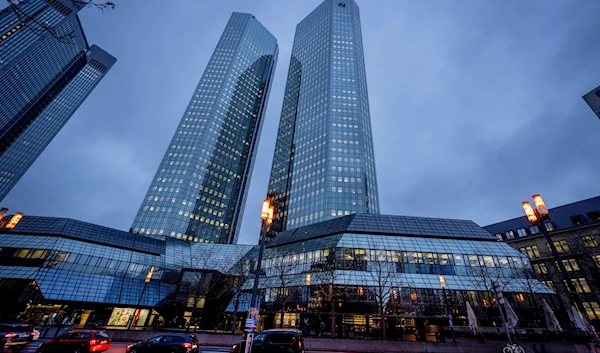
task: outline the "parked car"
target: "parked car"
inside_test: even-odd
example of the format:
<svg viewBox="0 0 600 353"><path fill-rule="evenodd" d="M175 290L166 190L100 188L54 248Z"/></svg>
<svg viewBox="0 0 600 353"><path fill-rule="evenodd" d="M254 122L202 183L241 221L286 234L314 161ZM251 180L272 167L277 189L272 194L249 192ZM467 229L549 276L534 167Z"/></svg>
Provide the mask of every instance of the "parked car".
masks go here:
<svg viewBox="0 0 600 353"><path fill-rule="evenodd" d="M127 353L199 353L199 343L195 335L177 334L165 334L151 338L146 341L142 341L128 346L126 350Z"/></svg>
<svg viewBox="0 0 600 353"><path fill-rule="evenodd" d="M2 340L2 350L12 350L13 352L17 352L23 349L28 345L30 341L33 328L30 324L14 323L9 323L7 324L0 324L0 336Z"/></svg>
<svg viewBox="0 0 600 353"><path fill-rule="evenodd" d="M40 333L40 331L36 329L33 329L32 333L31 331L31 340L35 341L39 339Z"/></svg>
<svg viewBox="0 0 600 353"><path fill-rule="evenodd" d="M41 344L36 351L36 353L76 353L99 352L103 352L109 349L111 340L108 334L103 331L95 330L72 330L74 331L69 331L55 338Z"/></svg>
<svg viewBox="0 0 600 353"><path fill-rule="evenodd" d="M304 339L300 330L292 329L271 329L259 333L254 336L251 353L304 353ZM232 353L243 353L245 348L245 342L240 342L232 347L230 351Z"/></svg>

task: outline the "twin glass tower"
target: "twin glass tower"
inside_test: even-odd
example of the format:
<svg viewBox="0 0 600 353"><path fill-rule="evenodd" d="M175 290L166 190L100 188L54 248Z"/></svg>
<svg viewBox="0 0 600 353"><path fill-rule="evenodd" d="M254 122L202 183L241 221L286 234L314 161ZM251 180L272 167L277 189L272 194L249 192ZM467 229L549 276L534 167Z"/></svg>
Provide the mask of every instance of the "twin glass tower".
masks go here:
<svg viewBox="0 0 600 353"><path fill-rule="evenodd" d="M116 59L96 45L89 46L77 15L80 9L75 2L68 0L23 0L0 11L0 201L6 196L114 64Z"/></svg>
<svg viewBox="0 0 600 353"><path fill-rule="evenodd" d="M297 26L286 86L267 197L275 207L275 218L268 235L269 240L282 231L353 213L379 213L379 204L361 30L358 5L352 0L326 0L302 21ZM155 236L169 236L195 242L236 243L276 62L278 50L276 38L250 14L233 13L223 33L166 152L132 225L132 232Z"/></svg>

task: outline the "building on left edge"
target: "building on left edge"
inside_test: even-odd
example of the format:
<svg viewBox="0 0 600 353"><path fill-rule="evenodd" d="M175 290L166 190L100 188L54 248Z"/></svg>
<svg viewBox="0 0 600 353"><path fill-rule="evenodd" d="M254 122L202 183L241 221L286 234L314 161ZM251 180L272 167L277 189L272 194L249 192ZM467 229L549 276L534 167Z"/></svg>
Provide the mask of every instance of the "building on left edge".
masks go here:
<svg viewBox="0 0 600 353"><path fill-rule="evenodd" d="M9 6L0 12L0 94L0 200L4 199L7 195L114 64L116 59L96 45L89 46L77 14L80 9L68 0L29 0L19 2L13 7Z"/></svg>

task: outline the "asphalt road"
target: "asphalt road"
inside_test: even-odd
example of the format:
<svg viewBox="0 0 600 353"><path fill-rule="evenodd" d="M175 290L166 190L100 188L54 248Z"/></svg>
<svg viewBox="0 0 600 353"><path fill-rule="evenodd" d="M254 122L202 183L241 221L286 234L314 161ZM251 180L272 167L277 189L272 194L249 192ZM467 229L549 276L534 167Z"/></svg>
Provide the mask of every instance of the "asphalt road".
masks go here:
<svg viewBox="0 0 600 353"><path fill-rule="evenodd" d="M124 353L127 346L134 342L112 342L109 350L104 353ZM222 347L201 347L201 353L217 352L222 353L228 353L230 348ZM36 348L45 340L38 340L40 341L33 342L20 353L35 353ZM320 351L317 353L335 353L333 352L326 352ZM315 353L317 352L306 351L306 353Z"/></svg>
<svg viewBox="0 0 600 353"><path fill-rule="evenodd" d="M104 353L125 353L126 347L133 342L112 342L109 350ZM205 353L214 352L225 353L229 353L229 349L221 347L202 347L200 352ZM33 342L20 353L35 353L36 348L45 340L40 340L36 342Z"/></svg>

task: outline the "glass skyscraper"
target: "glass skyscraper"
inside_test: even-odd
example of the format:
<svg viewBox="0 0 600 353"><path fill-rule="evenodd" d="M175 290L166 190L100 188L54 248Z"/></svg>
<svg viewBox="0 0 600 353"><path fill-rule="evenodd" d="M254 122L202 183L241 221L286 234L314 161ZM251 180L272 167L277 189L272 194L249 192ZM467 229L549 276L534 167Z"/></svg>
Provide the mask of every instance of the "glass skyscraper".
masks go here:
<svg viewBox="0 0 600 353"><path fill-rule="evenodd" d="M76 13L79 9L68 1L63 2L56 0L30 0L17 3L17 13L10 7L4 9L0 13L0 201L4 198L43 151L116 61L116 59L97 46L89 47ZM41 22L46 25L48 29L42 29Z"/></svg>
<svg viewBox="0 0 600 353"><path fill-rule="evenodd" d="M233 13L230 18L158 169L131 227L131 232L157 236L169 236L195 242L222 243L236 243L240 226L260 133L278 53L277 40L252 14Z"/></svg>
<svg viewBox="0 0 600 353"><path fill-rule="evenodd" d="M341 216L357 213L379 213L379 204L364 58L359 13L359 8L353 0L326 0L297 25L295 36L267 196L275 207L275 218L269 232L269 239L285 229L296 228Z"/></svg>

